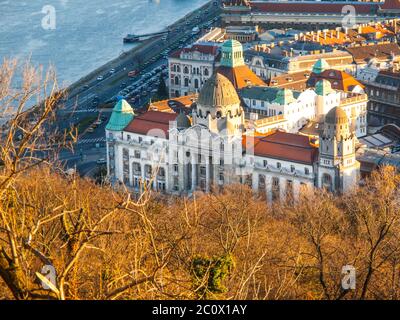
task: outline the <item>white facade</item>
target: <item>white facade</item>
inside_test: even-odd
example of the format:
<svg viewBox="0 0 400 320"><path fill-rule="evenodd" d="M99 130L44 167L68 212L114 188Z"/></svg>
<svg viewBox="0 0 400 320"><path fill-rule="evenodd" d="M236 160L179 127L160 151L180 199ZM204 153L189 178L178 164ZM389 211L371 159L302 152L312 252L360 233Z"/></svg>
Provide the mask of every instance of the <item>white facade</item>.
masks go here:
<svg viewBox="0 0 400 320"><path fill-rule="evenodd" d="M355 158L354 148L356 139L345 111L338 107L330 110L327 117L328 126L322 137L323 141L319 147L320 157L318 157L318 147L310 143L309 137L278 131L261 138L243 134L244 120L244 113L235 89L228 79L216 73L204 87L199 96L197 106L192 115L192 122L183 114L168 116L174 118L166 131L165 122L161 124L164 114L160 112L150 111L146 114L136 117L121 131L106 130L108 173L112 181L122 183L138 192L148 189L178 195L189 195L198 190L206 192L217 190L227 184L238 183L248 184L255 192L269 201L288 198L296 200L302 188L325 187L330 181L329 189L336 192L346 191L357 182L359 165ZM340 125L332 125L332 110L341 114ZM295 103L287 108L299 108ZM311 90L304 95L313 95ZM146 133L143 128L150 129Z"/></svg>
<svg viewBox="0 0 400 320"><path fill-rule="evenodd" d="M207 79L213 74L215 67L217 53L218 51L216 46L208 45L202 45L194 45L190 48L185 48L180 51L178 56L173 55L168 58L169 70L169 79L168 84L170 97L184 96L195 93L198 93Z"/></svg>
<svg viewBox="0 0 400 320"><path fill-rule="evenodd" d="M265 117L257 121L257 131L263 133L270 131L277 128L282 128L291 133L296 133L310 120L319 119L327 114L333 108L337 106L341 106L348 116L354 128L357 138L367 134L367 104L368 100L367 96L363 93L358 94L332 90L323 94L318 94L315 89L310 88L298 94L293 99L283 100L267 100L268 98L256 93L253 95L251 91L262 90L263 89L250 88L242 90L242 97L246 105L253 112ZM276 126L271 125L271 122L264 118L279 116L280 114L286 123L277 122L272 117L272 122L276 122ZM274 88L267 88L264 90L278 90ZM288 89L277 89L280 90L285 90L290 93L292 91ZM265 123L265 128L260 124Z"/></svg>

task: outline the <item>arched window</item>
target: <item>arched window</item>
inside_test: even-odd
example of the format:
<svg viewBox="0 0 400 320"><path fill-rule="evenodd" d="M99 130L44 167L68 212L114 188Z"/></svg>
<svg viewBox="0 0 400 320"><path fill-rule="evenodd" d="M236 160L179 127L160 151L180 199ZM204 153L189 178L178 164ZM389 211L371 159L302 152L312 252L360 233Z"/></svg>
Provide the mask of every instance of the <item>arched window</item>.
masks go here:
<svg viewBox="0 0 400 320"><path fill-rule="evenodd" d="M180 66L178 65L176 69L177 72L181 72Z"/></svg>
<svg viewBox="0 0 400 320"><path fill-rule="evenodd" d="M179 85L179 78L177 75L174 80L175 85Z"/></svg>
<svg viewBox="0 0 400 320"><path fill-rule="evenodd" d="M199 87L199 81L200 80L196 79L194 81L194 86L197 90Z"/></svg>
<svg viewBox="0 0 400 320"><path fill-rule="evenodd" d="M207 76L209 75L209 73L208 69L204 69L204 75Z"/></svg>
<svg viewBox="0 0 400 320"><path fill-rule="evenodd" d="M184 86L187 87L189 86L189 80L190 79L186 78L184 80Z"/></svg>
<svg viewBox="0 0 400 320"><path fill-rule="evenodd" d="M160 167L158 171L158 177L165 177L165 169L162 167Z"/></svg>
<svg viewBox="0 0 400 320"><path fill-rule="evenodd" d="M189 72L189 70L187 66L185 66L184 69L183 73L184 72L186 74L190 73Z"/></svg>

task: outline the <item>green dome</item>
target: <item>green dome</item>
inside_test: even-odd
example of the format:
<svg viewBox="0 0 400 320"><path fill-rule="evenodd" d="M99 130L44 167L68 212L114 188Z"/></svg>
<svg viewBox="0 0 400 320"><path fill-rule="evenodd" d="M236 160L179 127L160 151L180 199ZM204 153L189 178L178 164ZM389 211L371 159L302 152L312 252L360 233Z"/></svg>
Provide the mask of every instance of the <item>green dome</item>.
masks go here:
<svg viewBox="0 0 400 320"><path fill-rule="evenodd" d="M230 67L243 66L244 64L243 51L243 47L241 43L235 40L226 40L222 46L222 53L221 66Z"/></svg>
<svg viewBox="0 0 400 320"><path fill-rule="evenodd" d="M317 74L319 74L326 70L330 68L329 64L323 59L319 59L314 65L312 71L313 72Z"/></svg>
<svg viewBox="0 0 400 320"><path fill-rule="evenodd" d="M315 86L315 92L320 96L325 96L335 91L332 89L330 81L324 79L319 81L318 81Z"/></svg>
<svg viewBox="0 0 400 320"><path fill-rule="evenodd" d="M273 102L277 103L281 105L286 105L292 102L296 101L296 99L294 98L292 90L285 88L281 90L280 90L277 92L275 100Z"/></svg>
<svg viewBox="0 0 400 320"><path fill-rule="evenodd" d="M125 100L124 99L120 99L116 104L113 109L113 111L109 121L106 127L106 130L115 131L122 131L132 120L134 116L134 112L132 108L129 103Z"/></svg>

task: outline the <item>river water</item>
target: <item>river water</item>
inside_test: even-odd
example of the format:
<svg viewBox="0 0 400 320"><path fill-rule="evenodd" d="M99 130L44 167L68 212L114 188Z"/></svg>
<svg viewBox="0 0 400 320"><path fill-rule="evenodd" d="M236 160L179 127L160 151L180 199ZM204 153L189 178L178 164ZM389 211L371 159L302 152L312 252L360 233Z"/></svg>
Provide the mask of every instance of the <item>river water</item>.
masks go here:
<svg viewBox="0 0 400 320"><path fill-rule="evenodd" d="M51 64L56 67L59 83L64 87L134 46L123 44L122 39L127 33L146 33L161 30L194 9L206 3L207 0L62 0L55 1L43 0L23 1L19 0L0 0L0 60L11 57L24 61L29 57L34 65L42 65L46 67Z"/></svg>

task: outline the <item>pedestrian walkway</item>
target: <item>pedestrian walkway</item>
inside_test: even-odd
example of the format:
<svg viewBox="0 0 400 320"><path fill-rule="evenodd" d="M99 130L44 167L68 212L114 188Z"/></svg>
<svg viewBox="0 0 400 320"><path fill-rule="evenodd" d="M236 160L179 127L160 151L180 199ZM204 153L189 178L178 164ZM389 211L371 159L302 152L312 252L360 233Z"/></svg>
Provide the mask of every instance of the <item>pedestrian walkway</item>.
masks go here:
<svg viewBox="0 0 400 320"><path fill-rule="evenodd" d="M77 144L82 144L99 143L107 141L105 137L101 137L99 138L83 139L79 139L77 142Z"/></svg>

